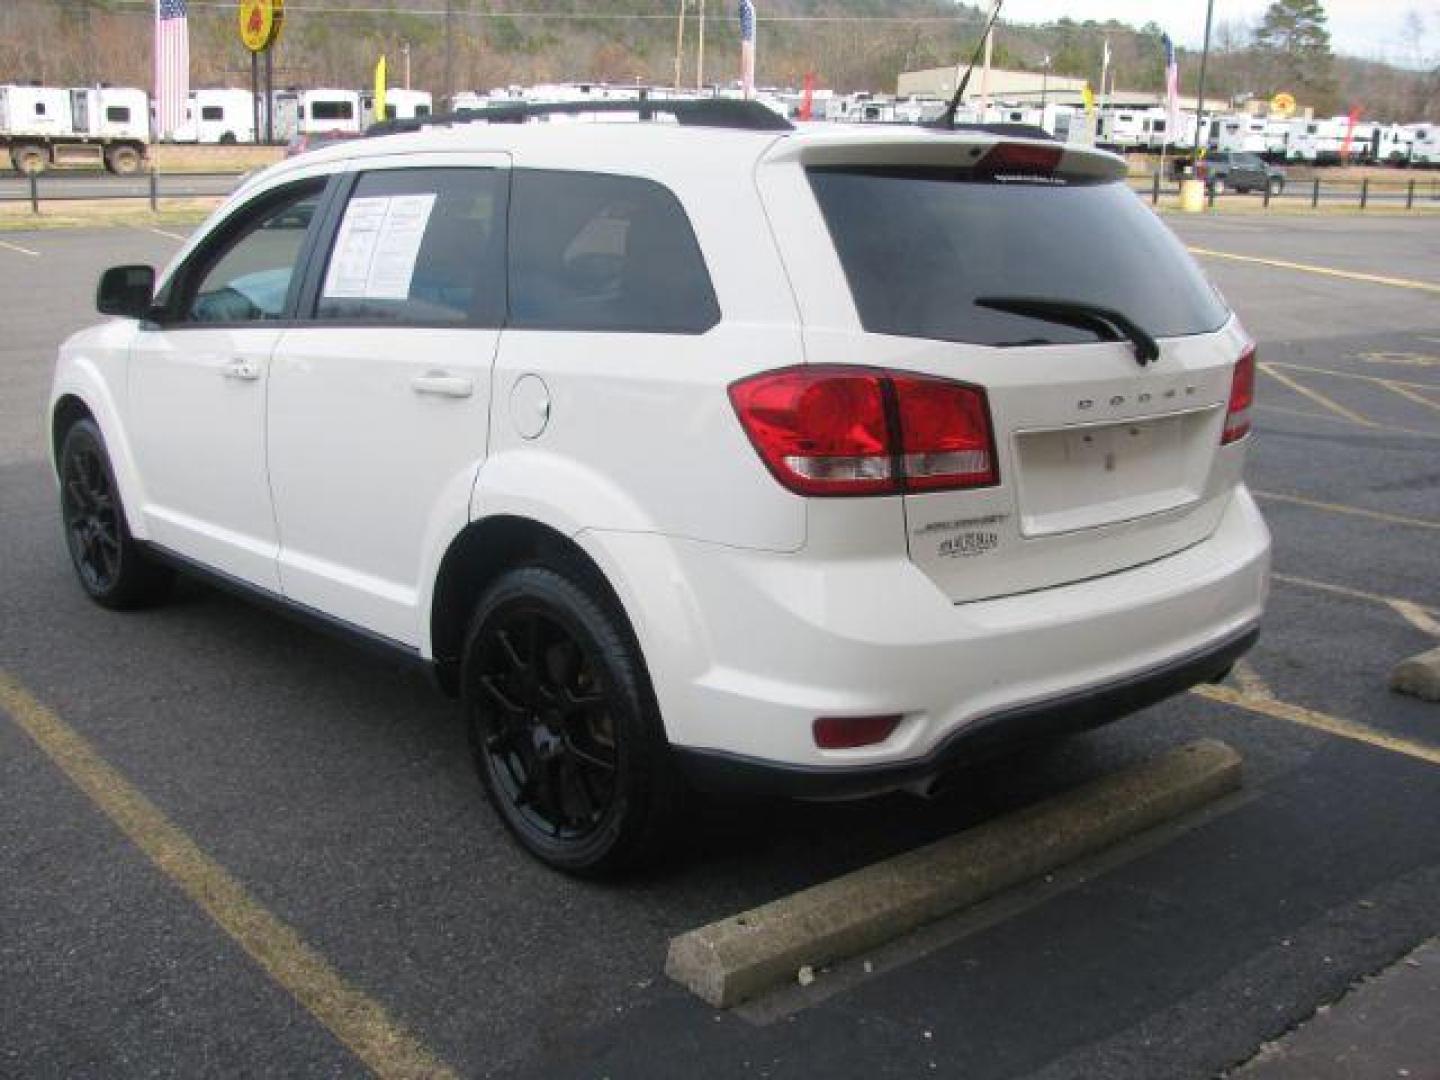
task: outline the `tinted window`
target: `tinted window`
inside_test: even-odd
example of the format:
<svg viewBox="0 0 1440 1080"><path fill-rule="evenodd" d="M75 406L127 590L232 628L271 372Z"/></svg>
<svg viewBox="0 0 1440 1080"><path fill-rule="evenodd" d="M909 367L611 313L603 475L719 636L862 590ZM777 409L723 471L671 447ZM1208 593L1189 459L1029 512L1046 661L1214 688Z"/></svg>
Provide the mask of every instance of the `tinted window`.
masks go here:
<svg viewBox="0 0 1440 1080"><path fill-rule="evenodd" d="M110 122L129 122L131 113L128 107L110 106L106 108L106 120Z"/></svg>
<svg viewBox="0 0 1440 1080"><path fill-rule="evenodd" d="M353 118L353 103L346 101L317 101L310 104L311 117L316 120L348 120Z"/></svg>
<svg viewBox="0 0 1440 1080"><path fill-rule="evenodd" d="M417 104L414 110L415 117L425 117L431 115L431 106L423 104Z"/></svg>
<svg viewBox="0 0 1440 1080"><path fill-rule="evenodd" d="M490 168L378 170L361 176L347 204L326 269L315 316L321 319L419 325L462 324L500 326L505 310L505 172Z"/></svg>
<svg viewBox="0 0 1440 1080"><path fill-rule="evenodd" d="M227 323L260 321L278 318L284 314L289 291L303 243L323 191L324 181L302 183L274 198L266 198L262 208L216 246L203 248L195 268L184 273L194 286L184 291L187 299L181 305L183 321L194 323Z"/></svg>
<svg viewBox="0 0 1440 1080"><path fill-rule="evenodd" d="M810 179L843 265L863 326L870 332L990 345L1068 343L1096 340L1091 331L978 307L976 297L1029 297L1076 301L1118 309L1156 336L1190 335L1219 329L1229 314L1176 238L1123 183L1075 183L987 182L954 169L811 169Z"/></svg>
<svg viewBox="0 0 1440 1080"><path fill-rule="evenodd" d="M223 120L224 116L224 111L222 107L216 106L204 106L201 110L201 116L204 121L216 121Z"/></svg>
<svg viewBox="0 0 1440 1080"><path fill-rule="evenodd" d="M34 106L34 111L36 115L45 115L47 111L46 104L37 102Z"/></svg>
<svg viewBox="0 0 1440 1080"><path fill-rule="evenodd" d="M511 325L523 328L678 333L703 333L718 322L720 314L706 267L687 217L674 195L661 185L645 179L592 173L516 170L513 180L510 256Z"/></svg>

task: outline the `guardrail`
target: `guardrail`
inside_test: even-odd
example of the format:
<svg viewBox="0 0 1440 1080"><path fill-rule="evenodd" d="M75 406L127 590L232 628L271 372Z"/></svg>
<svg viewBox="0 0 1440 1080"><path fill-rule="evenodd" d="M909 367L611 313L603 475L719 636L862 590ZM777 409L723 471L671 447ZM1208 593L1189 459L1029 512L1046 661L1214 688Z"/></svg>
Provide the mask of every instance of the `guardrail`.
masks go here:
<svg viewBox="0 0 1440 1080"><path fill-rule="evenodd" d="M28 202L33 213L40 214L42 203L113 200L146 201L152 211L158 211L164 201L222 197L228 195L237 187L245 174L232 172L190 173L142 172L127 177L96 173L54 171L36 175L0 174L0 203Z"/></svg>
<svg viewBox="0 0 1440 1080"><path fill-rule="evenodd" d="M1414 210L1440 207L1440 177L1431 176L1400 179L1363 178L1358 180L1327 179L1318 176L1308 179L1287 179L1279 192L1267 188L1255 193L1241 193L1228 188L1222 195L1208 189L1205 196L1207 206L1213 209L1219 200L1257 200L1265 210L1275 206L1341 207ZM1180 197L1180 181L1162 179L1158 173L1148 177L1130 177L1131 188L1158 206L1163 197Z"/></svg>

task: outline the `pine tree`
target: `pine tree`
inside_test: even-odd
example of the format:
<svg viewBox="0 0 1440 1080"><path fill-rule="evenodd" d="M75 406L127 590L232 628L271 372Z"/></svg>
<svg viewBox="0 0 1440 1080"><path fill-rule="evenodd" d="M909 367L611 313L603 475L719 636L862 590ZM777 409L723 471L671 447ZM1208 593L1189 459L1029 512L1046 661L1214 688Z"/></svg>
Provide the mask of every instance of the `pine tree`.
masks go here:
<svg viewBox="0 0 1440 1080"><path fill-rule="evenodd" d="M1329 111L1333 106L1335 84L1332 71L1333 56L1325 11L1320 0L1273 0L1254 34L1255 48L1265 63L1269 94L1284 90L1316 107L1319 112Z"/></svg>

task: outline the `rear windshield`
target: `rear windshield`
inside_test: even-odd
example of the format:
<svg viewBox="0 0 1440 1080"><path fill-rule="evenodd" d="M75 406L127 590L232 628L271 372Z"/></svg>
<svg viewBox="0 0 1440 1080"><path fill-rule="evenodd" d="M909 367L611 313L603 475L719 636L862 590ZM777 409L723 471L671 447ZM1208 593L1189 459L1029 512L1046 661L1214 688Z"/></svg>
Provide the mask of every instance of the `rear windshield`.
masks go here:
<svg viewBox="0 0 1440 1080"><path fill-rule="evenodd" d="M994 346L1077 343L1097 340L1094 331L975 306L976 297L1023 297L1070 301L1116 309L1158 338L1217 331L1229 316L1224 304L1168 228L1121 182L1080 183L1000 182L948 168L816 167L807 172L840 257L864 328L869 332Z"/></svg>

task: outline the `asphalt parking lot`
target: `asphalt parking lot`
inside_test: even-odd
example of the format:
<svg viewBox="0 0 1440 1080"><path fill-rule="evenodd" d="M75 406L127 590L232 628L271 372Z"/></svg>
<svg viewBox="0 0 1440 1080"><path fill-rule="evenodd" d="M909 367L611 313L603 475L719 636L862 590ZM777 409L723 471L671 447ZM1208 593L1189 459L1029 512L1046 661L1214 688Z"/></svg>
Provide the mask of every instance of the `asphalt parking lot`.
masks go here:
<svg viewBox="0 0 1440 1080"><path fill-rule="evenodd" d="M1263 638L1226 693L1186 695L1059 746L975 770L938 803L899 797L855 805L705 806L670 867L618 885L581 884L541 869L518 851L481 800L456 710L419 677L199 585L186 585L167 608L122 617L89 605L71 579L45 456L42 410L56 344L86 322L98 270L120 262L164 262L179 244L167 231L122 228L0 234L5 333L0 338L0 672L11 707L0 709L0 1076L353 1075L451 1070L462 1076L731 1076L1202 1077L1225 1070L1440 931L1440 707L1388 693L1385 676L1396 661L1434 646L1440 630L1440 219L1374 218L1170 218L1260 342L1261 376L1249 475L1275 535L1275 586ZM1225 740L1245 756L1245 791L1198 816L963 914L760 1006L716 1013L662 976L670 936L924 843L1201 736ZM104 765L77 786L41 747L37 723L52 743L78 732ZM152 846L139 845L106 814L134 792L153 809L128 821ZM299 996L260 962L330 974ZM196 868L221 870L235 887L187 893ZM228 934L200 902L224 910L259 936ZM17 699L47 710L19 723Z"/></svg>

